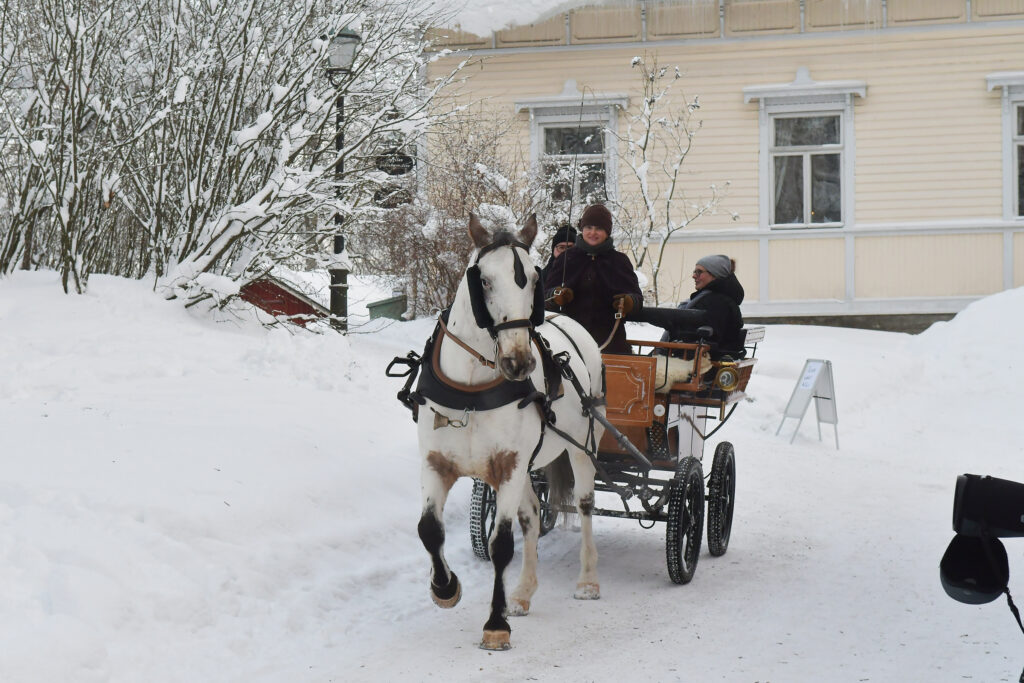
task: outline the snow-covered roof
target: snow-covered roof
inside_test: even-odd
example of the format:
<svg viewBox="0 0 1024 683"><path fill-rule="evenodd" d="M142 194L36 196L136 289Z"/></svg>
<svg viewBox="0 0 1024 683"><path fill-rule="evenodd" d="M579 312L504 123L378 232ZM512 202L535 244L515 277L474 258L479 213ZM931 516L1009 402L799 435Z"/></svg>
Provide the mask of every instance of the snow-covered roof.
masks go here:
<svg viewBox="0 0 1024 683"><path fill-rule="evenodd" d="M527 25L548 19L553 16L571 9L584 6L619 5L629 4L619 0L565 0L561 2L553 2L549 0L515 0L514 2L489 0L465 0L461 7L451 13L452 19L449 27L458 27L462 30L476 35L482 36L514 26Z"/></svg>

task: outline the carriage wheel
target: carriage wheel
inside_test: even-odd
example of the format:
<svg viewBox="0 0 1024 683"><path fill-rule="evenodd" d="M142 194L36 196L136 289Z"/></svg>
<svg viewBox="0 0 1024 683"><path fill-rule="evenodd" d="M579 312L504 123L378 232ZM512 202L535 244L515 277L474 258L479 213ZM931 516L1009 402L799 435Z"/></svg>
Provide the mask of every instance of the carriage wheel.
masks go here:
<svg viewBox="0 0 1024 683"><path fill-rule="evenodd" d="M475 555L482 560L490 560L488 541L495 525L496 511L496 495L492 488L480 479L474 479L470 508L470 531L472 546Z"/></svg>
<svg viewBox="0 0 1024 683"><path fill-rule="evenodd" d="M681 460L670 486L666 540L666 555L669 576L674 583L685 584L691 580L695 571L701 547L704 518L704 482L700 462L691 455Z"/></svg>
<svg viewBox="0 0 1024 683"><path fill-rule="evenodd" d="M708 488L708 504L707 519L708 548L711 556L722 556L727 550L730 538L735 498L735 457L733 445L728 442L722 442L717 446L713 461Z"/></svg>
<svg viewBox="0 0 1024 683"><path fill-rule="evenodd" d="M539 500L540 508L539 512L540 522L539 535L543 536L553 529L556 524L558 513L552 507L550 499L550 488L548 483L542 472L535 471L531 473L532 484L535 492Z"/></svg>

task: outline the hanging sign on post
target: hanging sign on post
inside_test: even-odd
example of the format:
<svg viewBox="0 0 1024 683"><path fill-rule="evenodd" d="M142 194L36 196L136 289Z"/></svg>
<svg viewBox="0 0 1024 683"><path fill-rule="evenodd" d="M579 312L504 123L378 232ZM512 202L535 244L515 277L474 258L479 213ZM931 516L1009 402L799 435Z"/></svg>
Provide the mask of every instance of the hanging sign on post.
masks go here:
<svg viewBox="0 0 1024 683"><path fill-rule="evenodd" d="M792 444L801 425L812 398L815 402L819 439L822 440L821 423L832 424L835 431L836 448L839 448L837 425L838 421L831 361L826 360L807 359L799 380L788 403L776 434L780 433L786 418L791 417L798 418L798 423L791 439Z"/></svg>

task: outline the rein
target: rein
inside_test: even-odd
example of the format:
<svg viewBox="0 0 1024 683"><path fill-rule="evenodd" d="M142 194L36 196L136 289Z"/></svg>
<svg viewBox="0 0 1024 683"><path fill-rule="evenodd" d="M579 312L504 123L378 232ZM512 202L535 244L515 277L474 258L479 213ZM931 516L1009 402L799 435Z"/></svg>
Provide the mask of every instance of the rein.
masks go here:
<svg viewBox="0 0 1024 683"><path fill-rule="evenodd" d="M615 315L615 322L611 331L607 339L598 347L599 351L603 351L613 340L617 331L620 326L623 315L623 304L619 301Z"/></svg>
<svg viewBox="0 0 1024 683"><path fill-rule="evenodd" d="M496 366L495 362L488 359L470 346L449 330L442 317L438 317L438 323L443 334L451 339L468 352L479 362L483 365L494 370Z"/></svg>

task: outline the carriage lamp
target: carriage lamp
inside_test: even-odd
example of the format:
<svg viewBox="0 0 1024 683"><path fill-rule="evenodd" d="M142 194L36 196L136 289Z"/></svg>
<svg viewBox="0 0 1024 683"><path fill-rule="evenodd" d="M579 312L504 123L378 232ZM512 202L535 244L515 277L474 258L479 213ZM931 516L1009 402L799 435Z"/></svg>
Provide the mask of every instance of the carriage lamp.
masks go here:
<svg viewBox="0 0 1024 683"><path fill-rule="evenodd" d="M720 367L714 379L714 385L722 389L723 391L730 392L736 389L739 384L740 379L738 369L733 365L725 365Z"/></svg>
<svg viewBox="0 0 1024 683"><path fill-rule="evenodd" d="M343 255L345 244L343 229L344 219L339 209L334 215L335 234L333 241L333 257L327 266L330 277L330 303L331 323L338 331L347 332L347 296L349 264ZM360 35L346 26L332 35L329 42L327 75L332 85L338 88L351 72L356 52L361 41ZM336 102L335 139L335 148L337 155L335 166L336 196L340 203L343 195L342 182L344 171L344 159L342 153L344 146L343 126L344 122L344 92L338 92Z"/></svg>

